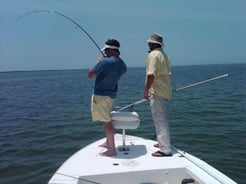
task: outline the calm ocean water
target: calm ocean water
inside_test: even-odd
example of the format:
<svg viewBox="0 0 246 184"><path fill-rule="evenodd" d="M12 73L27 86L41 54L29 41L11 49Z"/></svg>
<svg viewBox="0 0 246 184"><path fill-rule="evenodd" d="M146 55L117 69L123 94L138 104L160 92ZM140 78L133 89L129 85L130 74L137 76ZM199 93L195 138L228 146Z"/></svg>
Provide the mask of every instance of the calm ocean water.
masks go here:
<svg viewBox="0 0 246 184"><path fill-rule="evenodd" d="M84 146L105 136L100 123L92 123L90 113L90 99L93 83L93 79L87 79L87 70L66 70L62 71L0 72L0 179L0 183L11 184L23 183L28 184L46 183L59 166L72 154ZM228 77L182 91L174 93L170 108L170 122L171 140L173 145L202 159L221 171L240 184L246 183L246 166L245 161L246 153L246 64L229 64L223 65L179 66L173 67L173 89L228 73ZM143 95L145 68L130 68L120 83L118 97L115 101L115 107L122 107L142 99ZM128 134L140 136L147 138L153 138L154 130L148 103L146 102L135 106L135 110L140 114L141 122L139 129L126 131Z"/></svg>

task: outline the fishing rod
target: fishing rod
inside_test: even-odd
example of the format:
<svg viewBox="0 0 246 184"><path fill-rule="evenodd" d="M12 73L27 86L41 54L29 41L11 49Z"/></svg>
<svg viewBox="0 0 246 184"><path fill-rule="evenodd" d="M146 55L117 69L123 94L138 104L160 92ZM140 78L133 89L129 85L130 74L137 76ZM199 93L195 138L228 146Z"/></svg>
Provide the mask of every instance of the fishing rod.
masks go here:
<svg viewBox="0 0 246 184"><path fill-rule="evenodd" d="M147 99L143 99L138 101L137 101L133 103L121 108L118 110L116 111L121 111L125 109L129 108L133 106L144 102L148 100Z"/></svg>
<svg viewBox="0 0 246 184"><path fill-rule="evenodd" d="M206 83L208 83L208 82L216 80L229 76L229 74L225 74L223 75L222 75L215 77L209 79L194 83L178 88L172 90L173 92L177 92L183 90L193 87ZM119 109L118 111L121 111L128 108L133 106L144 102L148 100L147 99L143 99L138 101L137 101L133 103Z"/></svg>
<svg viewBox="0 0 246 184"><path fill-rule="evenodd" d="M23 14L16 19L17 21L25 17L26 16L37 13L50 13L58 15L65 18L69 21L76 25L75 29L76 27L77 29L77 27L86 34L89 38L94 44L103 56L104 54L101 50L97 43L96 42L88 32L78 23L68 16L62 13L56 11L50 10L35 10L33 11L28 12L24 14Z"/></svg>
<svg viewBox="0 0 246 184"><path fill-rule="evenodd" d="M212 78L202 81L195 83L185 86L172 90L174 92L176 92L189 88L199 85L209 82L215 80L223 78L229 76L229 74L226 74L222 75Z"/></svg>

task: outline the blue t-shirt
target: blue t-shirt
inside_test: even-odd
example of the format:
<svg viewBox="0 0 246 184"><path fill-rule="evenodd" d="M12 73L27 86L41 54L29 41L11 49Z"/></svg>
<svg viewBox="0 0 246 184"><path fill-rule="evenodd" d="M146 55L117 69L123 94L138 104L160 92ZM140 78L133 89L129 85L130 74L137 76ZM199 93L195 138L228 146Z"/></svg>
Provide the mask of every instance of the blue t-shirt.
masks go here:
<svg viewBox="0 0 246 184"><path fill-rule="evenodd" d="M117 94L118 86L118 82L121 76L127 71L127 67L123 60L119 58L113 56L108 58L104 58L92 69L95 74L96 74L96 78L94 88L94 92L93 92L95 95L108 96L115 98Z"/></svg>

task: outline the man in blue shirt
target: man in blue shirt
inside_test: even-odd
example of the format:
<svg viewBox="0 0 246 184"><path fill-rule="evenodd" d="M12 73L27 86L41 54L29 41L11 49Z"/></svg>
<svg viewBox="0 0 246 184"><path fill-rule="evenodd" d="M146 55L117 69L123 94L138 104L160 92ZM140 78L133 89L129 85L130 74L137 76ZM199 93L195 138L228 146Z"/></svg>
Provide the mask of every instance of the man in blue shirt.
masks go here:
<svg viewBox="0 0 246 184"><path fill-rule="evenodd" d="M97 60L97 64L93 68L88 70L88 77L91 78L96 77L91 101L91 105L92 121L101 121L103 125L105 132L106 138L106 142L100 145L102 147L106 147L108 150L100 154L103 156L113 156L117 154L115 146L114 137L114 128L111 121L111 115L113 100L116 97L118 88L118 82L121 76L127 71L127 67L123 60L119 57L120 53L119 48L120 44L117 40L113 39L109 39L109 40L105 42L105 47L101 50L106 54Z"/></svg>

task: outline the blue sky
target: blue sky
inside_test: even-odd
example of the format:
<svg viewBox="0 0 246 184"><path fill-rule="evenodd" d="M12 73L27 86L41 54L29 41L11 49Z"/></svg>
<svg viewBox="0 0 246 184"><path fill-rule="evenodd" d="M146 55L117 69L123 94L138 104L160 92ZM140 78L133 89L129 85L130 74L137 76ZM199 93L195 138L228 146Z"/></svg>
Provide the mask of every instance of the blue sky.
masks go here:
<svg viewBox="0 0 246 184"><path fill-rule="evenodd" d="M0 0L0 71L42 70L51 69L84 69L92 67L100 53L95 46L87 36L70 22L63 18L54 14L46 13L38 13L29 15L16 22L16 18L25 13L30 11L44 9L60 12L70 17L77 22L90 34L100 47L103 47L105 41L109 38L114 38L119 40L121 44L121 56L125 61L129 67L144 66L148 48L145 41L152 33L156 32L163 35L165 45L165 50L171 59L172 66L181 65L239 63L246 63L246 1L242 0L208 0L204 1L198 0L117 0L35 0Z"/></svg>

